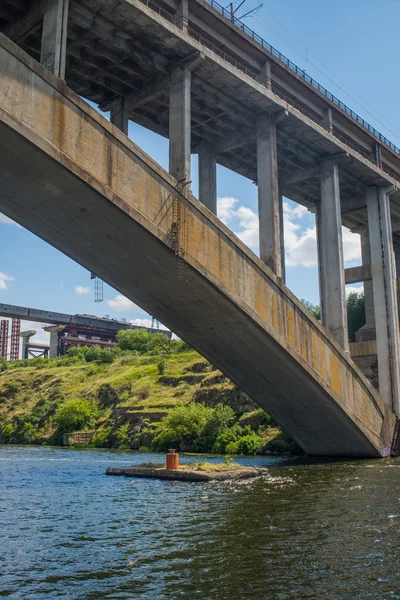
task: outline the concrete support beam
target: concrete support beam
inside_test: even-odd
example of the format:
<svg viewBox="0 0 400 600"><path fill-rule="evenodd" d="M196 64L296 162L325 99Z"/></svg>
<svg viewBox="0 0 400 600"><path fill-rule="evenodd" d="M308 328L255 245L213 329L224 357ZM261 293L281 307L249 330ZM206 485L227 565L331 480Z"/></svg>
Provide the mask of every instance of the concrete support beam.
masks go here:
<svg viewBox="0 0 400 600"><path fill-rule="evenodd" d="M183 65L179 65L171 69L170 78L170 97L169 120L169 171L178 181L181 185L186 186L190 185L191 135L191 70Z"/></svg>
<svg viewBox="0 0 400 600"><path fill-rule="evenodd" d="M33 3L25 13L23 17L17 21L11 23L4 29L3 33L14 42L19 45L30 35L34 33L39 29L41 25L46 4L46 0L38 0Z"/></svg>
<svg viewBox="0 0 400 600"><path fill-rule="evenodd" d="M367 265L358 266L345 269L345 283L346 285L355 283L364 282L370 281L372 278L371 273L371 269L370 264L365 264Z"/></svg>
<svg viewBox="0 0 400 600"><path fill-rule="evenodd" d="M126 103L126 99L123 97L117 97L113 102L111 107L110 116L110 122L114 125L119 129L126 135L128 135L128 123L129 125L128 113Z"/></svg>
<svg viewBox="0 0 400 600"><path fill-rule="evenodd" d="M41 64L59 78L65 79L66 57L68 16L69 4L69 0L49 0L44 11L41 51Z"/></svg>
<svg viewBox="0 0 400 600"><path fill-rule="evenodd" d="M373 290L378 362L380 395L385 403L392 407L395 412L399 415L400 369L399 344L399 327L397 297L395 282L395 274L390 213L389 197L384 188L374 186L368 189L366 194L367 204Z"/></svg>
<svg viewBox="0 0 400 600"><path fill-rule="evenodd" d="M217 214L217 191L216 168L216 157L212 145L206 142L202 142L199 146L198 161L199 185L199 200L215 214Z"/></svg>
<svg viewBox="0 0 400 600"><path fill-rule="evenodd" d="M279 191L279 202L280 236L281 258L281 276L285 284L286 282L285 254L284 231L284 225L283 202L283 196Z"/></svg>
<svg viewBox="0 0 400 600"><path fill-rule="evenodd" d="M340 205L340 192L338 166L334 160L327 160L320 164L321 190L321 201L317 208L316 215L319 273L320 298L322 323L344 349L348 352L348 336L344 270Z"/></svg>
<svg viewBox="0 0 400 600"><path fill-rule="evenodd" d="M399 316L399 321L400 319L400 246L396 245L394 248L395 265L396 271L396 285L397 297Z"/></svg>
<svg viewBox="0 0 400 600"><path fill-rule="evenodd" d="M281 226L280 221L281 210L280 206L281 198L278 188L278 167L276 133L276 127L269 114L263 114L257 120L257 175L258 193L259 225L260 257L273 271L278 277L282 277Z"/></svg>

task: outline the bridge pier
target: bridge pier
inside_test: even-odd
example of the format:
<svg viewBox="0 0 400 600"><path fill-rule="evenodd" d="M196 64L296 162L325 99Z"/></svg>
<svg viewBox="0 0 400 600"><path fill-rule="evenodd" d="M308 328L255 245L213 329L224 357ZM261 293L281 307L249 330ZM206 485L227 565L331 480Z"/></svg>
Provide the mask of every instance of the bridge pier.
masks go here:
<svg viewBox="0 0 400 600"><path fill-rule="evenodd" d="M364 292L365 314L365 325L356 333L356 341L370 341L376 339L374 303L373 292L373 284L372 280L366 280L363 282ZM362 265L366 267L371 265L371 255L369 233L367 226L359 229L361 245Z"/></svg>
<svg viewBox="0 0 400 600"><path fill-rule="evenodd" d="M395 285L395 277L391 221L389 197L387 189L375 186L368 189L366 194L368 217L368 225L370 244L372 283L376 332L380 395L385 403L392 407L396 414L399 414L400 372L399 341L399 326L397 296Z"/></svg>
<svg viewBox="0 0 400 600"><path fill-rule="evenodd" d="M126 135L128 135L128 130L129 122L126 101L124 97L120 96L113 101L110 112L110 122L114 125L119 129Z"/></svg>
<svg viewBox="0 0 400 600"><path fill-rule="evenodd" d="M170 97L169 120L169 171L178 181L182 186L190 186L191 138L191 69L182 64L172 68L170 75Z"/></svg>
<svg viewBox="0 0 400 600"><path fill-rule="evenodd" d="M257 119L257 173L258 195L260 257L280 279L283 275L282 266L281 212L282 197L279 192L278 185L278 166L276 132L276 126L271 115L263 114Z"/></svg>
<svg viewBox="0 0 400 600"><path fill-rule="evenodd" d="M199 200L215 214L217 214L217 190L216 167L216 157L211 144L206 142L202 142L199 147L198 158L199 190Z"/></svg>
<svg viewBox="0 0 400 600"><path fill-rule="evenodd" d="M67 41L67 28L68 22L69 0L50 0L46 5L43 18L43 26L41 48L41 56L40 60L41 64L58 77L65 80Z"/></svg>
<svg viewBox="0 0 400 600"><path fill-rule="evenodd" d="M323 324L343 348L348 352L348 335L343 254L340 202L340 191L338 165L334 160L327 160L322 162L320 167L321 185L321 198L316 213L319 277L321 314Z"/></svg>

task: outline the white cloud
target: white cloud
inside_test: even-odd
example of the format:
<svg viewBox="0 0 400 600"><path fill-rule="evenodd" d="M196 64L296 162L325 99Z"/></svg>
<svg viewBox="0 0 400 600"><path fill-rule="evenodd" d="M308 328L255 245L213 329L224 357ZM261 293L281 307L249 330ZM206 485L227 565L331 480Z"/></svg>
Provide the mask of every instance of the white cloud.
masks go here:
<svg viewBox="0 0 400 600"><path fill-rule="evenodd" d="M21 226L17 223L5 215L1 213L0 214L0 224L10 225L15 226L20 228Z"/></svg>
<svg viewBox="0 0 400 600"><path fill-rule="evenodd" d="M148 318L136 318L138 319L131 320L130 323L137 326L141 327L150 328L152 327L152 319ZM159 329L162 330L169 330L164 325L160 323L159 325ZM157 327L155 323L155 328Z"/></svg>
<svg viewBox="0 0 400 600"><path fill-rule="evenodd" d="M82 286L80 285L76 285L74 290L75 294L82 295L91 293L91 291L89 287Z"/></svg>
<svg viewBox="0 0 400 600"><path fill-rule="evenodd" d="M135 304L123 295L117 294L115 298L107 301L108 306L120 312L125 312L137 310L141 310Z"/></svg>
<svg viewBox="0 0 400 600"><path fill-rule="evenodd" d="M316 227L314 223L311 227L304 228L298 221L309 215L307 210L304 206L297 205L293 207L284 201L284 230L286 261L287 266L295 266L300 265L308 267L313 267L317 266L317 250ZM343 244L344 260L346 263L360 260L361 254L360 238L358 234L353 234L349 229L342 227Z"/></svg>
<svg viewBox="0 0 400 600"><path fill-rule="evenodd" d="M0 272L0 290L4 289L8 289L8 283L13 281L16 279L15 278L11 276L4 273Z"/></svg>
<svg viewBox="0 0 400 600"><path fill-rule="evenodd" d="M226 224L234 215L234 209L238 202L238 199L231 197L218 197L217 202L217 213L220 220Z"/></svg>
<svg viewBox="0 0 400 600"><path fill-rule="evenodd" d="M347 285L345 289L346 291L346 297L351 293L355 293L359 294L362 293L363 295L364 291L363 284L358 285L360 286L348 285Z"/></svg>

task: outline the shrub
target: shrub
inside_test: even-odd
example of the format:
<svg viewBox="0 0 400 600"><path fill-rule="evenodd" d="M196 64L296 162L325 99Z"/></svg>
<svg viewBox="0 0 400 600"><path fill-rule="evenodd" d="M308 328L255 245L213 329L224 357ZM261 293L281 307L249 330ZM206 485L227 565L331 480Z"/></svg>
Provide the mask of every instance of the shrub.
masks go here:
<svg viewBox="0 0 400 600"><path fill-rule="evenodd" d="M120 426L116 433L116 436L119 443L119 445L123 445L127 444L129 438L129 434L130 424L128 423L124 423L124 424Z"/></svg>
<svg viewBox="0 0 400 600"><path fill-rule="evenodd" d="M231 444L233 444L242 436L244 431L242 427L236 424L234 425L225 432L219 435L216 441L215 448L216 452L222 454L229 454L233 453Z"/></svg>
<svg viewBox="0 0 400 600"><path fill-rule="evenodd" d="M112 433L112 428L110 427L106 427L104 428L100 428L95 434L92 439L92 440L91 444L98 448L107 447L110 445L110 437Z"/></svg>
<svg viewBox="0 0 400 600"><path fill-rule="evenodd" d="M1 435L5 443L11 443L14 433L14 425L10 423L9 422L2 430Z"/></svg>
<svg viewBox="0 0 400 600"><path fill-rule="evenodd" d="M103 364L107 364L112 363L114 359L114 355L109 349L94 345L88 349L85 353L85 358L86 362L95 362Z"/></svg>
<svg viewBox="0 0 400 600"><path fill-rule="evenodd" d="M261 443L261 438L255 432L251 432L251 434L248 434L240 438L236 443L237 453L242 454L255 454L259 448Z"/></svg>
<svg viewBox="0 0 400 600"><path fill-rule="evenodd" d="M28 444L33 443L36 439L38 434L33 424L27 421L23 422L15 436L16 442L23 444Z"/></svg>
<svg viewBox="0 0 400 600"><path fill-rule="evenodd" d="M140 355L149 352L151 347L151 342L150 338L154 335L143 329L135 329L133 330L129 329L127 330L120 330L117 334L117 339L118 347L122 350L126 350L133 351Z"/></svg>
<svg viewBox="0 0 400 600"><path fill-rule="evenodd" d="M3 372L7 370L8 366L8 364L5 358L1 356L0 357L0 372Z"/></svg>
<svg viewBox="0 0 400 600"><path fill-rule="evenodd" d="M201 435L198 441L199 450L208 451L216 450L217 442L218 437L228 430L235 420L235 414L232 408L222 404L218 404L209 416L206 422Z"/></svg>
<svg viewBox="0 0 400 600"><path fill-rule="evenodd" d="M186 406L179 406L172 409L167 416L163 418L156 430L156 434L153 440L153 444L154 448L164 451L170 448L175 447L180 450L197 450L198 440L202 435L205 425L212 414L214 410L199 404L192 403Z"/></svg>
<svg viewBox="0 0 400 600"><path fill-rule="evenodd" d="M55 420L58 430L63 431L71 431L83 429L91 424L98 415L97 407L92 403L84 399L72 399L67 401L56 410Z"/></svg>
<svg viewBox="0 0 400 600"><path fill-rule="evenodd" d="M157 363L157 370L159 375L163 375L165 371L165 361L166 360L162 359Z"/></svg>

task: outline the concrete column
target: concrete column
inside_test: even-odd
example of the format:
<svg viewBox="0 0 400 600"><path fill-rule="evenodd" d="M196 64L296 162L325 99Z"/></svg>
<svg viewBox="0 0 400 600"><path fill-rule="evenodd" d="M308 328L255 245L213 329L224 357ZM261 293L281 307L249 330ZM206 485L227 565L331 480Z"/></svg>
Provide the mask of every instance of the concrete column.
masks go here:
<svg viewBox="0 0 400 600"><path fill-rule="evenodd" d="M44 13L41 49L41 64L58 77L65 80L67 33L69 0L48 0Z"/></svg>
<svg viewBox="0 0 400 600"><path fill-rule="evenodd" d="M322 163L320 168L321 184L321 201L317 207L316 216L318 251L320 299L322 323L343 348L348 352L348 336L344 270L340 202L340 192L338 166L333 160L327 160Z"/></svg>
<svg viewBox="0 0 400 600"><path fill-rule="evenodd" d="M169 119L169 171L178 181L182 186L189 186L190 182L191 138L191 70L180 65L173 68L170 75L170 96Z"/></svg>
<svg viewBox="0 0 400 600"><path fill-rule="evenodd" d="M280 235L281 257L281 275L284 283L286 283L285 253L284 232L284 225L283 202L283 197L281 193L279 193L279 207L280 229Z"/></svg>
<svg viewBox="0 0 400 600"><path fill-rule="evenodd" d="M202 142L199 147L198 162L199 186L199 198L201 202L215 214L217 214L217 192L216 169L216 158L212 148L212 145L206 142Z"/></svg>
<svg viewBox="0 0 400 600"><path fill-rule="evenodd" d="M398 307L399 321L400 319L400 246L395 245L394 250L395 263L396 273L396 285L397 297Z"/></svg>
<svg viewBox="0 0 400 600"><path fill-rule="evenodd" d="M261 70L260 75L262 81L268 89L271 89L272 85L272 77L271 66L271 62L267 59L264 64Z"/></svg>
<svg viewBox="0 0 400 600"><path fill-rule="evenodd" d="M281 247L280 202L281 198L278 188L278 166L277 157L276 126L272 121L271 114L262 114L257 121L257 172L258 194L259 222L260 257L274 272L278 277L282 278L282 254Z"/></svg>
<svg viewBox="0 0 400 600"><path fill-rule="evenodd" d="M397 297L395 281L395 272L391 224L389 197L384 188L372 187L367 190L367 204L371 259L371 272L372 276L378 362L380 394L384 402L392 407L395 412L399 415L400 368L399 345L399 327Z"/></svg>
<svg viewBox="0 0 400 600"><path fill-rule="evenodd" d="M128 115L125 98L123 97L118 97L113 101L110 113L110 122L114 125L119 129L126 135L128 135L128 126L129 122Z"/></svg>
<svg viewBox="0 0 400 600"><path fill-rule="evenodd" d="M372 281L364 281L363 285L364 289L365 312L366 318L366 325L375 329L374 301L373 300L373 285ZM367 228L360 231L362 261L362 265L366 266L371 264L371 255L370 246L369 233Z"/></svg>
<svg viewBox="0 0 400 600"><path fill-rule="evenodd" d="M182 25L182 29L183 31L187 31L188 27L189 17L189 11L188 0L180 0L179 6L177 11L176 14L176 18L181 21Z"/></svg>

